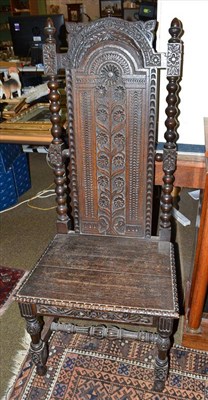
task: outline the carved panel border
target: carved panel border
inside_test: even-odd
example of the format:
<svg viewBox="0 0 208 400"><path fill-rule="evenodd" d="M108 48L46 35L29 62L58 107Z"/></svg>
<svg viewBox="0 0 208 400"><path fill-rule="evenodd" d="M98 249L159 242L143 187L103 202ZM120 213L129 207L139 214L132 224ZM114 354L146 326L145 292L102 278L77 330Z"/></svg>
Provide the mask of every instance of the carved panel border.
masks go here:
<svg viewBox="0 0 208 400"><path fill-rule="evenodd" d="M138 170L138 166L140 162L141 144L142 103L143 97L143 89L135 89L131 90L129 94L129 110L131 110L131 114L129 120L129 131L131 134L129 146L129 188L127 188L128 197L129 211L127 218L127 232L130 233L136 232L141 234L141 228L139 228L138 220L139 218L139 188L141 176L139 176Z"/></svg>
<svg viewBox="0 0 208 400"><path fill-rule="evenodd" d="M127 307L129 308L117 306L105 306L101 304L79 303L71 301L72 302L62 300L40 299L35 297L16 295L15 300L22 303L35 303L37 308L39 304L42 305L47 305L59 307L84 309L85 310L95 310L107 312L118 312L131 313L141 315L146 315L155 317L159 316L175 318L179 318L178 311L178 303L176 303L177 299L177 288L174 288L175 297L174 306L172 310L166 310L146 309L138 309ZM174 273L175 281L176 277Z"/></svg>
<svg viewBox="0 0 208 400"><path fill-rule="evenodd" d="M147 171L147 184L146 207L146 237L151 237L152 215L153 190L154 172L155 147L155 142L156 120L157 112L156 108L157 94L157 71L154 67L150 71L150 83L151 81L149 100L149 125L148 146L149 152L148 150Z"/></svg>
<svg viewBox="0 0 208 400"><path fill-rule="evenodd" d="M70 160L69 166L70 170L70 184L71 194L73 205L72 209L73 209L74 224L74 228L75 232L79 232L79 207L77 187L77 179L76 156L75 148L74 125L74 109L72 91L73 90L72 85L72 72L69 68L66 72L66 90L67 100L68 122L68 132L69 138Z"/></svg>
<svg viewBox="0 0 208 400"><path fill-rule="evenodd" d="M85 192L85 214L86 218L94 218L96 214L96 211L94 207L94 198L93 194L94 190L93 185L93 168L92 155L91 150L93 146L92 141L92 129L93 131L92 125L93 117L92 113L93 107L91 93L91 89L81 90L80 97L80 105L81 105L80 109L81 123L82 125L81 130L84 134L81 139L82 139L83 163L83 173Z"/></svg>
<svg viewBox="0 0 208 400"><path fill-rule="evenodd" d="M141 314L133 314L122 312L118 313L111 311L111 312L95 310L76 309L76 308L69 309L67 308L54 306L38 305L37 308L37 313L41 315L55 315L61 317L67 317L79 319L86 319L110 322L129 323L142 325L153 326L155 322L154 317Z"/></svg>

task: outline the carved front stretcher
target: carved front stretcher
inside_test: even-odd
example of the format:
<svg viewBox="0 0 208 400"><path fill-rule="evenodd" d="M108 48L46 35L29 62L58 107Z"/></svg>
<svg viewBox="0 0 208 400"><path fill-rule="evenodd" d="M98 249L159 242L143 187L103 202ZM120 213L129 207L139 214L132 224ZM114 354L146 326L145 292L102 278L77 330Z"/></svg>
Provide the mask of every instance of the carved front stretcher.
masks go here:
<svg viewBox="0 0 208 400"><path fill-rule="evenodd" d="M67 55L56 57L54 38L54 29L49 19L47 30L48 38L44 50L45 68L50 77L50 104L53 140L49 152L50 161L54 168L57 199L58 233L16 295L22 315L27 319L27 329L31 336L31 354L40 375L46 372L47 347L41 339L41 325L38 318L46 315L114 323L125 323L157 328L157 332L125 330L121 327L91 326L56 323L51 324L51 330L61 330L71 333L87 334L101 339L105 337L113 339L127 338L155 343L159 349L155 362L155 390L162 391L168 372L168 354L174 318L178 318L178 307L174 249L170 241L172 192L176 162L176 121L182 45L180 38L182 24L176 19L172 21L167 57L154 51L152 44L156 21L130 23L116 18L107 18L88 24L67 24L69 49ZM160 68L167 68L168 78L167 114L165 140L163 156L157 157L163 159L164 183L162 188L160 222L160 236L152 237L152 216L155 148L158 106L158 88L159 72ZM56 73L58 67L64 67L66 75L68 150L62 138L58 85ZM68 156L69 164L65 163Z"/></svg>

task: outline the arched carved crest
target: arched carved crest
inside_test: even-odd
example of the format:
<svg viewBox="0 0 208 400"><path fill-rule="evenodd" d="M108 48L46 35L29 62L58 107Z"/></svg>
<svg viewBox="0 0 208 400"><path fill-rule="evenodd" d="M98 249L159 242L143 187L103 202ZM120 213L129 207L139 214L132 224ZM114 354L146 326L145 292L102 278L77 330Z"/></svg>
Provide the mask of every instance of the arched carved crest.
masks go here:
<svg viewBox="0 0 208 400"><path fill-rule="evenodd" d="M145 67L161 67L161 54L154 52L152 45L156 25L156 21L149 21L145 22L139 21L133 24L124 20L116 18L104 18L89 24L76 24L66 23L66 27L68 34L68 42L69 46L68 57L71 67L75 68L79 66L89 49L99 44L106 42L111 42L112 40L121 44L126 43L136 52L141 51L143 56Z"/></svg>

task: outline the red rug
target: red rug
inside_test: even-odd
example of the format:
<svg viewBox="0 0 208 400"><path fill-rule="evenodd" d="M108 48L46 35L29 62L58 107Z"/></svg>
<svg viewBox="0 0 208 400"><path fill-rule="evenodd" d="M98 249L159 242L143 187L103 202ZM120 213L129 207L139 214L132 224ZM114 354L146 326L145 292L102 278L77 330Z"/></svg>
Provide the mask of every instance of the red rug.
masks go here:
<svg viewBox="0 0 208 400"><path fill-rule="evenodd" d="M134 341L114 341L100 340L79 335L74 335L58 332L51 339L47 373L44 377L37 376L29 356L27 356L17 377L13 388L5 399L12 400L63 400L149 400L204 400L208 398L208 356L206 352L192 350L176 345L171 352L170 374L163 393L157 393L152 390L153 377L154 373L153 366L155 351L155 346Z"/></svg>
<svg viewBox="0 0 208 400"><path fill-rule="evenodd" d="M8 267L4 267L0 266L0 314L1 316L11 303L13 299L13 295L19 286L20 283L25 274L25 271L17 269L13 269Z"/></svg>

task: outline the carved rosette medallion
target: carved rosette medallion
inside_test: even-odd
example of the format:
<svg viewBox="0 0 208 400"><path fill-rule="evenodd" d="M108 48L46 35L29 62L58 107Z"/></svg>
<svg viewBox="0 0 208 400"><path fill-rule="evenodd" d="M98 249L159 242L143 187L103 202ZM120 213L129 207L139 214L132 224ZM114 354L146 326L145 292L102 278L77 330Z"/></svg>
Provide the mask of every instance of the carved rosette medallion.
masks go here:
<svg viewBox="0 0 208 400"><path fill-rule="evenodd" d="M182 44L180 43L168 43L167 62L167 76L180 76L181 70Z"/></svg>

